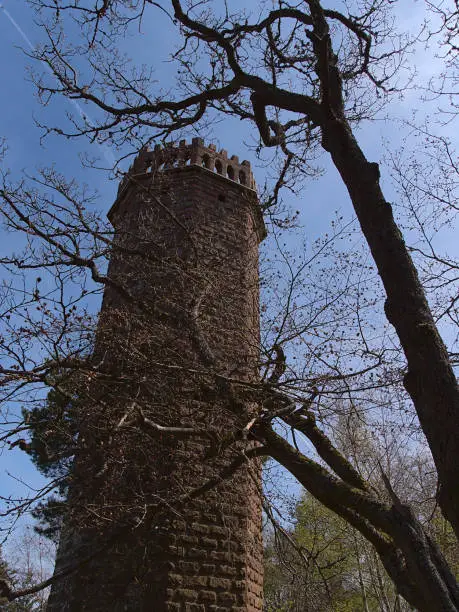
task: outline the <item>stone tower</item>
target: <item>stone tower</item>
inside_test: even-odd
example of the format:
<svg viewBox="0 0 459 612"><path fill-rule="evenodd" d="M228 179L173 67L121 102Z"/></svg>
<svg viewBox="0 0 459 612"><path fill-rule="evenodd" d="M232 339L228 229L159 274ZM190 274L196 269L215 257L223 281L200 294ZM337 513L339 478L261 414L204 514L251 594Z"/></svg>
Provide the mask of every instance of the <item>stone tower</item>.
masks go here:
<svg viewBox="0 0 459 612"><path fill-rule="evenodd" d="M116 231L97 334L94 360L100 375L80 379L80 436L65 522L55 572L77 567L53 585L47 612L83 611L222 612L259 612L262 607L262 564L260 466L256 461L246 462L231 477L221 478L227 468L250 447L243 434L256 408L250 400L250 383L257 380L259 356L258 245L266 235L249 163L196 139L191 142L141 151L121 185L109 218ZM197 496L198 489L213 482L206 492Z"/></svg>

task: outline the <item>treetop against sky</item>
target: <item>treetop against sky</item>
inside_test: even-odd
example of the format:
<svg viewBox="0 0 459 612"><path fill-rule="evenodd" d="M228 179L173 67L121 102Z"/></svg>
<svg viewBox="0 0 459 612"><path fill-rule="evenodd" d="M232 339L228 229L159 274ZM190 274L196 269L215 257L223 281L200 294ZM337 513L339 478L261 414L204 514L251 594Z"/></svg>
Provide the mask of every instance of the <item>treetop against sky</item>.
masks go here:
<svg viewBox="0 0 459 612"><path fill-rule="evenodd" d="M107 143L89 145L81 140L63 139L52 133L42 140L43 131L36 123L69 125L67 117L70 113L79 119L83 115L91 116L96 110L83 102L56 97L46 108L39 104L30 74L30 68L37 73L44 72L46 78L53 80L48 67L28 57L35 46L46 42L43 30L37 27L31 3L23 0L19 2L3 2L0 13L2 33L0 44L2 53L4 92L0 104L2 131L8 146L6 165L15 172L23 169L32 174L37 167L55 165L59 171L84 183L97 190L100 195L98 206L108 211L114 197L118 181L109 181L106 174L87 167L81 167L78 154L88 152L99 157L101 165L111 165L121 152ZM323 176L308 182L296 196L285 191L284 198L292 209L300 208L299 222L303 230L286 238L293 249L304 232L310 242L327 228L336 209L348 219L352 216L346 191L328 160L322 154L319 163L326 171ZM177 68L170 60L170 55L177 47L180 41L177 29L163 11L147 11L140 27L134 26L126 37L119 39L120 54L127 53L134 64L146 63L154 68L153 78L163 90L173 87ZM436 101L428 105L421 103L423 92L411 87L402 95L398 96L376 117L376 121L363 123L359 128L359 139L371 160L381 162L384 146L396 147L410 137L408 128L400 129L400 123L394 119L410 119L414 110L418 118L437 107ZM245 154L247 144L254 148L257 136L249 124L232 118L212 124L205 132L206 138L242 158L246 156L251 159L258 184L270 179L269 154L256 163L253 150ZM416 34L426 16L423 3L413 2L397 6L395 13L398 29ZM417 71L416 84L425 84L440 66L433 48L426 50L419 43L413 52ZM30 463L25 456L17 451L5 456L7 470L11 459L23 465L27 474ZM2 242L5 252L17 244L18 236L8 233L3 236ZM256 16L259 2L251 2L247 8L246 3L232 3L232 10L246 8ZM67 37L77 39L79 33L75 25L68 21ZM383 164L380 169L390 190L388 177ZM125 168L129 161L123 161L120 168Z"/></svg>
<svg viewBox="0 0 459 612"><path fill-rule="evenodd" d="M2 133L6 139L8 150L6 165L15 172L23 169L31 173L38 167L55 164L59 171L98 190L100 197L98 205L107 211L112 203L118 181L107 181L107 175L87 167L82 168L78 155L89 151L100 158L101 165L110 164L123 153L106 143L89 145L80 140L64 139L51 134L42 140L43 130L37 124L60 123L68 126L67 115L71 114L79 118L83 115L90 116L98 112L83 102L60 97L53 99L46 108L37 102L35 87L30 76L30 68L38 73L45 72L45 78L53 80L48 67L28 57L34 47L45 42L43 30L36 26L32 4L24 0L19 2L3 2L0 13L3 34L0 42L3 60L3 81L7 86L0 102ZM120 52L130 55L134 64L146 63L154 68L153 78L163 90L173 87L176 68L169 58L180 42L177 30L164 12L158 10L145 13L140 28L132 27L127 36L119 40ZM285 192L284 199L293 210L300 208L300 224L311 241L327 227L336 209L348 219L352 215L347 194L328 160L322 155L319 161L322 168L326 168L325 178L309 181L297 196ZM409 137L409 129L400 130L400 123L393 119L410 119L414 110L418 117L437 108L436 100L429 105L421 104L422 91L411 88L398 96L376 117L376 121L363 123L359 128L359 139L370 159L381 162L384 146L396 147ZM246 143L254 148L257 136L250 124L231 118L210 126L205 135L211 141L245 158ZM426 17L423 3L414 2L396 6L395 12L398 30L416 33ZM419 43L413 52L413 61L416 65L416 84L425 84L440 66L434 48L426 49ZM246 154L253 163L258 184L262 185L270 176L268 156L256 163L253 151ZM234 2L231 7L236 11L243 7L256 16L260 3L254 2L248 4ZM16 243L18 237L5 233L3 240L5 250ZM69 20L67 34L70 41L80 33ZM390 191L387 173L382 164L383 177ZM298 235L286 239L294 244L298 239ZM125 168L128 162L123 161L120 166ZM338 2L330 8L340 8ZM306 206L298 206L297 202L304 202Z"/></svg>

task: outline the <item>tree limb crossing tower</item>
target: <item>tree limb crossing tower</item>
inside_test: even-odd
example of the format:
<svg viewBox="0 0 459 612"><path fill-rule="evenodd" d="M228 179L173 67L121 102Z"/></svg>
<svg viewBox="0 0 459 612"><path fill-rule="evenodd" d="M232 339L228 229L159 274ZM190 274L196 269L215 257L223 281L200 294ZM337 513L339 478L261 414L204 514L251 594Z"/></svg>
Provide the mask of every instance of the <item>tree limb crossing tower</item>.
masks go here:
<svg viewBox="0 0 459 612"><path fill-rule="evenodd" d="M48 611L259 612L262 607L261 470L257 461L240 461L251 445L243 436L256 408L250 397L250 382L257 381L259 357L259 311L258 244L266 234L249 165L196 138L191 142L141 151L120 187L109 217L116 231L98 330L94 358L101 372L96 381L87 382L80 415L80 448L76 461L55 572L77 564L77 569L55 583L49 599ZM218 479L236 460L243 465L230 478ZM196 497L196 490L213 481L215 486Z"/></svg>

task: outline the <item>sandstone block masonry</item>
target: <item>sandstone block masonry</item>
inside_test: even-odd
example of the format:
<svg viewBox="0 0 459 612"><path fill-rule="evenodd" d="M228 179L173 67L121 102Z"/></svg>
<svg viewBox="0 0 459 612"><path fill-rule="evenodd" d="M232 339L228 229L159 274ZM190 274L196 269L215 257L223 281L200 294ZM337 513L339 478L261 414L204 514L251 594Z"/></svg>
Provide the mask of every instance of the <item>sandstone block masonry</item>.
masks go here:
<svg viewBox="0 0 459 612"><path fill-rule="evenodd" d="M236 398L228 390L227 380L249 382L257 379L259 354L258 245L265 233L249 163L197 140L141 152L121 184L109 217L116 231L93 357L100 374L82 389L80 449L75 464L68 511L59 550L56 571L77 564L77 569L53 586L47 611L80 611L227 612L260 612L262 605L262 564L260 466L257 462L246 463L235 474L196 498L192 492L217 476L240 455L244 442L229 443L248 424L255 407L243 394ZM181 427L176 434L160 428Z"/></svg>

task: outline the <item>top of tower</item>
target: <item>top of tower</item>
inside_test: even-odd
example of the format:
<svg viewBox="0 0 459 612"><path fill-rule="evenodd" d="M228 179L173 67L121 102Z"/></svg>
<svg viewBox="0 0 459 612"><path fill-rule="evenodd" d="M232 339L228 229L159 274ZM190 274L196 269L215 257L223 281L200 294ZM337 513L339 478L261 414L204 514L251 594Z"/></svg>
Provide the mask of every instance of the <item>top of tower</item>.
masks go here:
<svg viewBox="0 0 459 612"><path fill-rule="evenodd" d="M233 155L229 158L226 150L217 151L215 144L210 144L206 147L202 138L192 138L191 144L187 144L185 140L181 140L178 145L172 143L162 146L157 144L152 152L146 148L141 149L128 172L120 184L118 191L118 197L126 186L130 176L138 174L153 173L174 168L179 168L192 165L203 167L243 186L252 190L256 190L256 184L251 169L250 162L246 160L239 162L238 156Z"/></svg>
<svg viewBox="0 0 459 612"><path fill-rule="evenodd" d="M181 140L178 144L172 143L162 146L157 144L152 151L146 147L141 149L130 168L121 181L119 186L116 200L108 214L109 219L113 224L115 212L119 210L131 179L142 180L150 176L155 180L155 175L172 170L197 168L205 172L209 172L242 188L249 190L249 194L255 196L249 198L252 203L252 209L255 216L257 229L260 241L266 236L266 231L261 210L256 195L256 184L251 169L250 162L246 160L240 162L237 156L233 155L229 158L226 150L217 151L217 147L213 144L205 146L203 138L196 137L192 139L191 144L187 144L185 140Z"/></svg>

